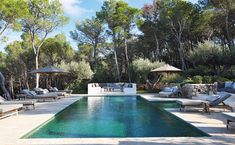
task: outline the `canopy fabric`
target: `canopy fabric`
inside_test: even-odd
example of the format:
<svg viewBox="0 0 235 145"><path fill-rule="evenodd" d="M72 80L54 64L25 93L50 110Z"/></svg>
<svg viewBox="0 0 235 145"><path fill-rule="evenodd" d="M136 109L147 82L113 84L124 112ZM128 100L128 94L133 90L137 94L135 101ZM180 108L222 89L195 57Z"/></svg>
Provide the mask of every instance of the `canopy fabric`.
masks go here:
<svg viewBox="0 0 235 145"><path fill-rule="evenodd" d="M181 72L182 70L170 65L167 64L163 66L155 69L150 72Z"/></svg>
<svg viewBox="0 0 235 145"><path fill-rule="evenodd" d="M66 73L68 72L64 70L53 66L46 66L48 67L40 68L36 70L31 71L30 73L43 73L47 74L54 73Z"/></svg>

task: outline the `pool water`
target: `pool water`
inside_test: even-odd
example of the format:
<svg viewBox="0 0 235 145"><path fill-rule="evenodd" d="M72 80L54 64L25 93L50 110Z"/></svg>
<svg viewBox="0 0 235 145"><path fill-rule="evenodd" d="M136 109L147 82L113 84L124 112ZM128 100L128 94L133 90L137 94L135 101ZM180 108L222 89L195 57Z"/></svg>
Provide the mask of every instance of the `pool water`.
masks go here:
<svg viewBox="0 0 235 145"><path fill-rule="evenodd" d="M152 104L138 96L123 97L113 96L107 96L103 97L86 97L74 103L56 115L50 120L32 131L22 138L86 138L111 137L176 137L194 137L209 136L203 132L182 120L171 114L162 109L165 105L159 105L163 107L158 107L155 102Z"/></svg>

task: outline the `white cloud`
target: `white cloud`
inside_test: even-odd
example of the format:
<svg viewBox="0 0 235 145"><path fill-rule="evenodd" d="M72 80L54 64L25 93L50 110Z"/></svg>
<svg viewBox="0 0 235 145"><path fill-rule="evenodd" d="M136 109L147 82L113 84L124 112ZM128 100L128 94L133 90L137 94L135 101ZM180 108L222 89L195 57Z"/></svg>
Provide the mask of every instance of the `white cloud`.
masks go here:
<svg viewBox="0 0 235 145"><path fill-rule="evenodd" d="M60 0L64 8L65 13L66 13L73 16L80 16L86 13L90 13L94 11L91 9L87 9L80 6L80 5L82 2L82 0Z"/></svg>

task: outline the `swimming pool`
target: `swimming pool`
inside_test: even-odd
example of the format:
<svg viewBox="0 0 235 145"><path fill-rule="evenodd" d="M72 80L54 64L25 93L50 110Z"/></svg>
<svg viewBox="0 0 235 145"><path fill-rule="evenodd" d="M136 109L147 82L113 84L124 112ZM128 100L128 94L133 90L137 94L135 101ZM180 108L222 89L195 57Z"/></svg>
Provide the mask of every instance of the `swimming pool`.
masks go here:
<svg viewBox="0 0 235 145"><path fill-rule="evenodd" d="M23 137L24 138L82 138L117 137L190 137L194 137L209 136L203 132L182 120L175 116L169 113L160 107L158 107L138 96L121 97L119 96L106 96L104 97L86 97L74 103L57 114L51 119L38 127Z"/></svg>

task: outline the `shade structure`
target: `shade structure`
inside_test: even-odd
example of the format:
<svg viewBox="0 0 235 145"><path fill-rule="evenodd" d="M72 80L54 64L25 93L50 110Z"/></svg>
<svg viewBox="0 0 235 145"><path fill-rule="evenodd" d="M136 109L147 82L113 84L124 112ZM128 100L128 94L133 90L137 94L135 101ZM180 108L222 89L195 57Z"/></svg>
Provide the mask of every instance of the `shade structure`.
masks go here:
<svg viewBox="0 0 235 145"><path fill-rule="evenodd" d="M182 70L168 64L167 64L163 66L155 69L150 72L164 72L162 73L167 72L165 73L170 72L182 72Z"/></svg>
<svg viewBox="0 0 235 145"><path fill-rule="evenodd" d="M31 73L36 73L45 74L60 73L66 73L68 72L64 70L53 66L48 66L46 67L37 69L30 72Z"/></svg>

